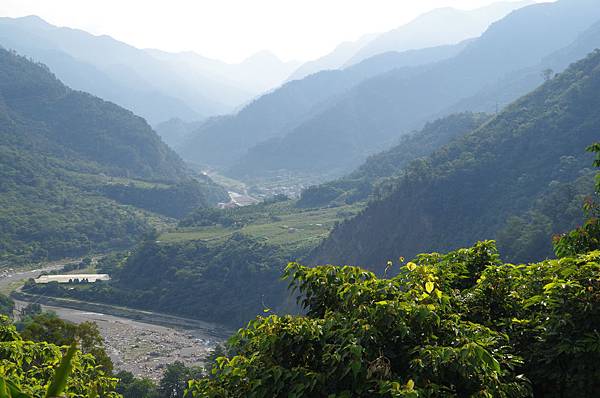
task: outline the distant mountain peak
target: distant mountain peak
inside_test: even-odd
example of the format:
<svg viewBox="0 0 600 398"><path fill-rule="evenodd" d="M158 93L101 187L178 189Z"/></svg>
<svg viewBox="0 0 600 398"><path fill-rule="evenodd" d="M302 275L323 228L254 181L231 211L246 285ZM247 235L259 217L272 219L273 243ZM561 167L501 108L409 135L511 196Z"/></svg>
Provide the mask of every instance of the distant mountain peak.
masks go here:
<svg viewBox="0 0 600 398"><path fill-rule="evenodd" d="M267 50L263 50L258 52L257 52L243 60L240 64L261 63L267 62L276 63L283 63L283 61L273 53Z"/></svg>
<svg viewBox="0 0 600 398"><path fill-rule="evenodd" d="M536 3L532 0L524 0L520 1L503 1L470 10L463 10L451 7L437 8L418 16L409 22L389 31L380 34L364 45L343 66L349 66L375 55L390 51L403 51L413 49L424 48L457 43L480 35L493 23L501 19L515 10ZM435 29L430 28L435 25Z"/></svg>
<svg viewBox="0 0 600 398"><path fill-rule="evenodd" d="M28 16L16 17L15 18L9 17L1 17L0 20L10 21L21 26L26 26L30 28L45 29L52 29L57 27L50 24L40 17L36 15L26 15Z"/></svg>

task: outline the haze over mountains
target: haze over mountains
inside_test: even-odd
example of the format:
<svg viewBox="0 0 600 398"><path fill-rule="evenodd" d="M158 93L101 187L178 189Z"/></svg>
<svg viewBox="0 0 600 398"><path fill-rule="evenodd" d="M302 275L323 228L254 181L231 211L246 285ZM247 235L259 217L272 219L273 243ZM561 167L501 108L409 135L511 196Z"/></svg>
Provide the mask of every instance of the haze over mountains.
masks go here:
<svg viewBox="0 0 600 398"><path fill-rule="evenodd" d="M349 90L364 80L396 68L403 68L401 72L408 76L418 71L417 66L441 60L457 54L467 43L461 43L453 46L443 46L400 53L386 53L371 58L351 67L341 70L320 72L299 80L288 82L280 88L255 100L236 114L212 119L206 122L181 145L177 147L184 157L197 163L215 166L232 166L250 148L266 140L280 137L314 115L329 107L340 97L344 97Z"/></svg>
<svg viewBox="0 0 600 398"><path fill-rule="evenodd" d="M557 72L596 46L590 26L600 18L600 10L595 1L587 0L564 1L531 5L517 10L491 26L481 37L446 48L451 50L428 62L409 62L410 55L437 52L436 47L397 54L388 64L370 76L366 74L328 93L328 86L341 76L350 76L352 68L337 72L323 72L288 84L251 104L235 115L206 122L180 149L184 157L195 162L219 167L239 178L262 176L284 170L289 172L322 174L325 169L330 177L342 174L359 165L367 156L392 145L400 136L420 127L427 121L458 111L494 111L529 91L542 81L541 72L551 66ZM276 101L282 106L275 115L269 117L259 110L262 102L281 95L288 101L298 101L304 98L313 99L304 108L293 105L287 109L282 101ZM302 90L303 85L320 78L319 88L310 93ZM374 64L380 55L363 61L364 65ZM297 90L293 98L288 90L293 85ZM571 45L580 49L572 52L568 49Z"/></svg>
<svg viewBox="0 0 600 398"><path fill-rule="evenodd" d="M402 51L457 43L467 39L477 37L481 34L493 23L501 19L513 11L534 3L530 0L511 2L501 2L473 10L466 11L449 8L436 9L419 17L411 22L394 30L379 35L364 46L351 58L345 64L350 65L377 54L389 51Z"/></svg>
<svg viewBox="0 0 600 398"><path fill-rule="evenodd" d="M283 63L270 54L260 53L237 65L231 65L190 53L173 54L154 50L141 50L107 36L96 36L80 30L53 26L34 16L19 18L0 18L0 42L3 47L17 51L49 66L57 76L73 88L86 91L121 105L144 117L153 124L177 117L187 120L196 120L217 114L229 112L255 96L278 85L297 67L297 63Z"/></svg>
<svg viewBox="0 0 600 398"><path fill-rule="evenodd" d="M42 129L27 127L21 141L8 140L26 157L25 141L42 142L42 148L54 148L51 156L62 160L66 153L72 153L79 168L91 175L101 174L125 180L109 184L91 176L91 186L104 198L165 216L179 218L195 206L204 206L228 200L224 190L205 177L195 176L200 185L189 184L190 170L136 113L156 122L159 134L188 161L241 180L254 181L280 175L314 176L314 181L327 181L348 174L343 178L304 191L297 207L341 205L362 201L389 189L389 180L395 178L411 160L428 155L479 126L504 107L598 47L600 40L600 10L594 0L562 0L550 4L502 3L469 12L446 9L433 11L405 26L370 40L362 49L397 47L405 51L383 51L342 69L321 71L289 82L254 99L237 112L200 121L199 103L209 114L217 111L220 96L229 98L229 110L251 92L263 92L284 81L297 65L281 62L269 53L260 53L238 65L229 65L191 53L174 54L157 50L139 50L106 36L98 37L82 31L53 26L36 17L0 18L0 46L21 49L35 60L47 60L50 70L60 75L119 104L128 100L133 113L85 94L71 90L58 81L40 86L48 102L25 104L8 90L4 92L6 109L17 110L27 126L43 122ZM488 22L498 18L481 36L434 47L436 37L414 33L438 17L445 21L448 41L455 41L484 28ZM180 204L177 209L163 206L159 201L167 197ZM44 131L43 140L29 131ZM55 81L37 72L40 80ZM89 109L80 115L84 102Z"/></svg>
<svg viewBox="0 0 600 398"><path fill-rule="evenodd" d="M290 76L290 80L299 79L321 70L336 69L355 64L372 56L392 51L397 52L458 43L467 39L477 37L487 29L490 24L502 18L512 11L533 3L531 0L504 2L495 3L489 6L467 11L450 8L436 9L420 16L408 23L388 32L365 35L356 41L343 43L338 46L331 53L316 60L305 63Z"/></svg>
<svg viewBox="0 0 600 398"><path fill-rule="evenodd" d="M590 55L528 95L513 103L487 123L428 157L407 167L389 193L371 203L363 213L335 229L330 236L313 254L315 263L338 262L382 267L388 259L403 256L411 257L423 251L444 251L483 239L498 239L504 254L515 261L526 261L536 256L551 255L549 239L539 238L573 227L568 224L579 220L568 213L582 204L582 194L591 194L593 174L589 168L593 157L581 150L600 137L600 49ZM578 191L576 180L587 175L587 192Z"/></svg>

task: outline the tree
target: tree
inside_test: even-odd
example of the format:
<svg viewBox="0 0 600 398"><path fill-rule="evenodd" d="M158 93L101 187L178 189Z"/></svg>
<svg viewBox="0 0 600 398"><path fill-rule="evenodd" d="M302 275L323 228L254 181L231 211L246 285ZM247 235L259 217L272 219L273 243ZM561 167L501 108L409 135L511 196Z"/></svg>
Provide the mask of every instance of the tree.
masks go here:
<svg viewBox="0 0 600 398"><path fill-rule="evenodd" d="M80 341L81 349L83 353L93 355L97 364L108 374L112 374L113 366L112 362L105 350L103 339L96 324L92 322L84 322L78 325L72 323L59 318L56 314L49 312L42 312L25 318L16 325L24 339L39 342L46 342L62 346L71 345L76 338Z"/></svg>
<svg viewBox="0 0 600 398"><path fill-rule="evenodd" d="M545 69L541 72L542 76L546 82L550 80L554 76L554 72L552 69L548 68L549 69Z"/></svg>
<svg viewBox="0 0 600 398"><path fill-rule="evenodd" d="M114 391L116 379L107 376L101 367L97 366L92 355L82 353L74 342L70 347L62 347L46 342L36 342L24 340L16 330L10 319L4 316L0 316L0 374L0 396L5 397L36 398L61 396L70 397L84 397L117 398L121 396Z"/></svg>
<svg viewBox="0 0 600 398"><path fill-rule="evenodd" d="M12 317L15 305L14 301L9 297L3 294L0 294L0 315L5 315L11 317Z"/></svg>
<svg viewBox="0 0 600 398"><path fill-rule="evenodd" d="M310 268L292 262L285 271L292 290L299 290L299 299L306 311L306 316L276 316L259 317L230 340L232 356L218 358L211 378L204 378L191 383L191 395L201 397L303 397L412 397L457 396L464 397L489 396L525 397L530 395L529 383L515 370L521 362L510 346L506 335L484 325L471 322L464 312L463 301L484 271L500 265L494 242L482 242L469 249L463 249L443 255L437 253L419 256L415 261L406 264L398 276L390 279L379 279L372 273L356 267L327 266Z"/></svg>
<svg viewBox="0 0 600 398"><path fill-rule="evenodd" d="M584 253L594 250L600 250L600 205L592 198L588 198L584 204L584 209L588 216L588 220L581 227L562 235L554 236L554 246L555 252L558 257L566 257ZM587 148L588 152L594 153L596 157L593 163L595 167L600 167L600 143L595 143ZM600 196L600 172L596 176L596 194Z"/></svg>
<svg viewBox="0 0 600 398"><path fill-rule="evenodd" d="M27 305L20 310L20 318L23 319L28 317L32 317L41 313L42 313L42 308L40 304L38 303L28 303Z"/></svg>
<svg viewBox="0 0 600 398"><path fill-rule="evenodd" d="M145 378L136 378L131 372L125 371L121 371L114 376L119 379L116 390L119 393L123 395L123 398L159 398L156 385L152 380Z"/></svg>
<svg viewBox="0 0 600 398"><path fill-rule="evenodd" d="M187 387L188 380L199 377L202 375L201 369L187 366L183 362L176 361L175 363L167 365L164 373L159 383L158 391L159 391L161 397L166 398L182 398Z"/></svg>
<svg viewBox="0 0 600 398"><path fill-rule="evenodd" d="M101 366L106 373L111 374L113 370L113 365L112 361L105 350L103 339L96 323L88 321L78 324L76 328L75 336L80 342L82 352L93 355L96 360L96 363Z"/></svg>

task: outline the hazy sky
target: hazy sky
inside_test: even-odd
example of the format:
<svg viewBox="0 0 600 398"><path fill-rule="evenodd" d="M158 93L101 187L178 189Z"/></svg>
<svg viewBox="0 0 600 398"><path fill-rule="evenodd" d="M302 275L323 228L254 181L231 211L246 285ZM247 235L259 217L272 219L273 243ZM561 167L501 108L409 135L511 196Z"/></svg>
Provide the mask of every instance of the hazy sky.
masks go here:
<svg viewBox="0 0 600 398"><path fill-rule="evenodd" d="M342 41L358 39L362 34L380 32L392 29L431 9L446 6L467 9L475 8L492 3L498 0L170 0L166 1L150 0L0 0L0 15L13 17L35 14L56 25L80 28L95 34L106 34L141 48L151 47L171 51L195 51L206 56L232 62L236 62L258 51L268 50L285 60L308 60L324 55Z"/></svg>

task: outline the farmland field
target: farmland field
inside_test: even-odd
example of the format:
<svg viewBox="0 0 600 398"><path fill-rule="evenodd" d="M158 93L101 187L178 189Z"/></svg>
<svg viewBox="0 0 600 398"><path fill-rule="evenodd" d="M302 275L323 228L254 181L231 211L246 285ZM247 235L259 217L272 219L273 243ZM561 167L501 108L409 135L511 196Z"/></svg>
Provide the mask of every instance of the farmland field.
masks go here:
<svg viewBox="0 0 600 398"><path fill-rule="evenodd" d="M184 228L175 228L167 231L158 238L159 242L169 243L188 240L201 240L206 242L218 244L235 233L241 233L257 239L261 239L270 244L294 247L310 246L315 245L328 234L335 224L359 212L361 208L358 204L338 207L317 209L298 209L288 202L265 206L261 205L244 207L233 211L240 213L240 217L244 217L249 221L234 227L227 227L220 225L214 225L202 227Z"/></svg>

